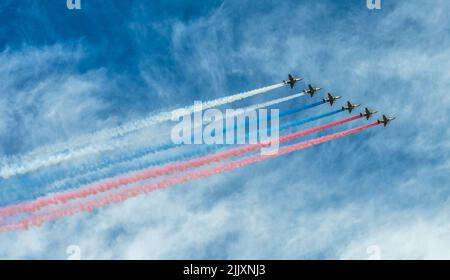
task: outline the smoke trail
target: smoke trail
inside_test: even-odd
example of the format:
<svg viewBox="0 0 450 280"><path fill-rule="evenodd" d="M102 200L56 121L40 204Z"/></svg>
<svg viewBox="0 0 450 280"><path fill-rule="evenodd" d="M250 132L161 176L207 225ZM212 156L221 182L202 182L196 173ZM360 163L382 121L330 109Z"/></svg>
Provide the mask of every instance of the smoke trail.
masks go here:
<svg viewBox="0 0 450 280"><path fill-rule="evenodd" d="M298 108L297 108L290 110L282 112L279 116L279 117L283 117L286 116L310 109L316 107L325 103L324 101L320 101Z"/></svg>
<svg viewBox="0 0 450 280"><path fill-rule="evenodd" d="M90 173L95 173L116 164L124 162L129 162L133 160L141 158L150 154L156 153L183 146L183 144L175 144L170 141L168 142L139 149L122 156L101 161L103 162L73 170L68 174L64 174L65 179L66 178L82 177ZM247 112L274 105L306 95L302 92L300 93L281 98L258 104L243 108L240 114L245 114ZM321 101L315 103L280 113L280 117L284 117L293 114L322 105L325 102ZM52 183L54 189L62 181L66 180L62 178L56 178L54 183ZM224 128L224 133L226 133L226 128ZM234 114L233 117L238 114Z"/></svg>
<svg viewBox="0 0 450 280"><path fill-rule="evenodd" d="M111 165L126 161L130 161L135 158L139 158L149 154L164 151L168 149L177 147L183 145L177 145L170 142L160 144L151 146L140 149L119 157L108 159L94 165L84 166L75 170L72 170L69 174L65 173L63 177L73 177L83 175L82 173L95 172L102 169L106 168ZM299 93L257 104L243 108L241 111L237 111L231 116L234 117L240 114L244 114L248 112L268 107L292 100L301 97L305 95L304 91ZM323 104L323 102L318 102L313 104L309 105L293 110L287 112L280 115L281 116L285 116ZM114 149L121 148L119 145L110 144L110 149ZM63 178L54 178L55 183L59 181L63 180ZM126 146L127 142L125 140L122 146Z"/></svg>
<svg viewBox="0 0 450 280"><path fill-rule="evenodd" d="M280 130L283 129L303 124L321 119L327 117L343 112L343 109L340 109L333 111L315 116L300 120L294 121L284 124L280 126Z"/></svg>
<svg viewBox="0 0 450 280"><path fill-rule="evenodd" d="M216 165L207 169L191 171L182 175L168 178L143 186L137 186L124 189L116 193L112 193L99 198L63 206L44 213L38 213L23 219L5 224L0 226L0 232L27 229L32 226L38 226L45 222L59 219L79 213L89 211L115 203L123 202L129 198L160 189L166 188L174 185L200 179L246 166L250 164L287 154L352 134L353 134L378 125L378 121L373 123L314 139L287 146L281 148L277 154L271 155L255 155Z"/></svg>
<svg viewBox="0 0 450 280"><path fill-rule="evenodd" d="M70 192L60 193L54 194L48 197L44 197L30 202L26 202L0 208L0 216L10 216L22 212L31 212L52 204L57 204L64 203L70 200L82 198L104 192L126 185L143 180L195 168L254 151L267 146L271 143L259 143L257 144L234 148L213 154L182 162L178 162L151 169L144 170L140 172L121 177L113 178L107 181L77 189ZM359 119L362 116L359 115L308 129L283 136L277 140L282 143L294 140L298 138L339 125Z"/></svg>
<svg viewBox="0 0 450 280"><path fill-rule="evenodd" d="M124 156L118 159L114 159L114 162L109 161L105 161L99 164L94 167L90 167L87 173L77 176L77 174L67 175L68 179L59 180L50 185L48 189L54 189L62 191L82 185L88 184L114 176L114 173L102 174L99 172L108 168L113 164L117 164L135 161L147 155L159 152L166 151L170 149L179 147L184 145L175 145L170 143L160 145L141 149ZM194 156L203 156L211 152L219 150L222 146L201 146L202 150L197 150L186 152L180 155L177 155L159 160L153 160L142 163L136 163L132 165L122 167L119 171L123 174L138 170L178 161L186 160L191 158ZM341 109L305 119L289 122L279 127L279 130L283 130L336 114L343 111ZM279 115L286 116L297 112L323 104L323 102L318 102L306 106L290 110ZM27 193L32 200L47 194L40 189L36 191L36 187L33 190ZM90 175L90 178L85 177Z"/></svg>
<svg viewBox="0 0 450 280"><path fill-rule="evenodd" d="M27 173L42 168L58 164L68 160L107 151L116 149L116 147L109 145L91 145L94 143L104 141L113 138L120 137L141 129L157 124L171 120L172 115L172 111L155 114L143 119L135 121L116 127L102 130L92 134L80 136L69 142L51 145L17 158L10 158L9 161L17 161L1 167L0 170L0 177L7 178L18 175ZM276 89L282 87L283 83L273 85L250 91L221 98L205 102L201 105L203 109L208 109L231 103ZM192 105L184 108L188 113L192 113L198 110L196 106Z"/></svg>

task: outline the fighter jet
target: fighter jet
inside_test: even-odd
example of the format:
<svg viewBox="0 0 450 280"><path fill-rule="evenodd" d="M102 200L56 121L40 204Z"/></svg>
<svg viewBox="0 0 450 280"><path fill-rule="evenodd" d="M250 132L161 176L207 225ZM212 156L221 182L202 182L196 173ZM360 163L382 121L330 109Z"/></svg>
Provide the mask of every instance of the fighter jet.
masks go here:
<svg viewBox="0 0 450 280"><path fill-rule="evenodd" d="M370 111L366 106L364 113L360 113L360 116L363 117L363 116L366 117L366 118L368 121L371 116L372 115L378 112L379 111Z"/></svg>
<svg viewBox="0 0 450 280"><path fill-rule="evenodd" d="M331 107L333 105L335 101L341 98L341 96L334 96L330 94L332 93L328 93L327 96L327 98L324 98L323 101L325 104L326 102L330 103Z"/></svg>
<svg viewBox="0 0 450 280"><path fill-rule="evenodd" d="M322 89L319 87L314 87L310 84L309 83L308 87L309 88L304 91L305 93L310 94L311 97L313 97L313 95L318 91Z"/></svg>
<svg viewBox="0 0 450 280"><path fill-rule="evenodd" d="M352 104L349 100L347 103L347 106L343 106L342 109L342 110L346 110L349 111L350 114L353 110L354 109L360 106L360 104Z"/></svg>
<svg viewBox="0 0 450 280"><path fill-rule="evenodd" d="M395 119L395 117L387 117L386 115L382 115L382 120L378 120L378 124L379 124L383 123L384 125L385 128L391 121Z"/></svg>
<svg viewBox="0 0 450 280"><path fill-rule="evenodd" d="M303 80L303 78L298 78L294 77L290 74L288 74L288 80L283 80L283 83L287 85L290 85L291 88L293 88L295 84L299 81Z"/></svg>

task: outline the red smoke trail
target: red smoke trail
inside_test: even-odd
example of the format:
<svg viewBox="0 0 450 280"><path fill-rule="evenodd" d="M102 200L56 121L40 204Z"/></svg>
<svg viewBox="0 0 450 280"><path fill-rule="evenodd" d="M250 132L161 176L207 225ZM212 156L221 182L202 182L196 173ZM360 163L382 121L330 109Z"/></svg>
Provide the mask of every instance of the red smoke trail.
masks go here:
<svg viewBox="0 0 450 280"><path fill-rule="evenodd" d="M163 166L145 170L137 173L121 177L111 179L107 181L91 185L68 192L58 193L48 197L44 197L37 200L4 207L0 209L0 217L12 216L12 215L23 212L31 212L52 204L64 203L70 200L83 198L133 183L138 181L187 170L223 160L235 156L254 151L260 148L270 145L266 143L260 143L258 144L250 145L235 148L209 155L185 161L169 164ZM362 117L359 115L316 127L286 135L279 138L280 143L290 141L303 136L355 120Z"/></svg>
<svg viewBox="0 0 450 280"><path fill-rule="evenodd" d="M73 215L77 213L88 211L106 206L110 204L122 202L129 198L134 197L152 191L169 187L170 186L212 176L212 175L229 171L257 162L289 153L342 137L348 135L353 134L378 125L378 121L373 123L314 139L283 147L279 150L277 154L271 155L262 155L258 154L228 162L222 163L204 170L197 170L191 171L179 176L167 178L144 186L137 186L120 190L119 192L110 194L102 197L83 202L75 203L71 205L53 209L48 212L35 214L31 216L18 221L5 224L0 226L0 232L15 230L20 230L27 229L31 226L36 226L40 225L44 222L62 218Z"/></svg>

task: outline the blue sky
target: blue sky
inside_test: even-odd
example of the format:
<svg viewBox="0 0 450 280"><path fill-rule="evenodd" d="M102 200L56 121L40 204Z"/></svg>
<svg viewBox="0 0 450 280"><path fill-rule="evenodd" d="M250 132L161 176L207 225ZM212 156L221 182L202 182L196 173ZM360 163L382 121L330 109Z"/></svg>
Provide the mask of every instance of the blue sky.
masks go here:
<svg viewBox="0 0 450 280"><path fill-rule="evenodd" d="M291 72L305 77L306 83L314 83L347 99L398 117L387 129L379 127L359 134L217 176L156 192L90 213L79 215L24 232L0 234L0 258L67 258L66 247L73 244L80 246L82 258L95 259L247 258L282 259L367 259L367 246L376 245L381 249L381 258L450 258L450 222L448 197L450 193L449 129L450 43L450 3L446 1L382 1L382 10L368 10L363 0L335 1L117 1L82 0L82 10L67 10L64 0L46 1L2 1L0 8L0 153L3 157L25 153L42 146L144 117L150 113L192 104L194 100L208 100L278 82ZM15 200L46 181L48 173L40 172L7 180L0 179L2 205ZM236 107L296 92L283 88L272 93L241 102ZM130 139L138 146L143 137L155 137L167 127L157 127ZM280 106L280 110L293 108L310 100L304 99ZM82 162L76 161L57 168L65 171ZM325 110L321 108L298 117Z"/></svg>

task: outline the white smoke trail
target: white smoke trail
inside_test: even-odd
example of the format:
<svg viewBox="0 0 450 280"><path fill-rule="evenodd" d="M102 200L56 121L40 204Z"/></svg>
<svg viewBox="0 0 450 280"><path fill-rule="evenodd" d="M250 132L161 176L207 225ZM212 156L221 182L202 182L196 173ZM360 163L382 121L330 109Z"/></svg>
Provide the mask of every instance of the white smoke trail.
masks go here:
<svg viewBox="0 0 450 280"><path fill-rule="evenodd" d="M0 172L0 177L7 178L14 176L31 172L46 167L59 164L65 161L111 150L118 148L108 143L107 145L101 144L101 142L126 135L135 131L157 124L171 120L172 115L172 111L166 111L148 117L143 119L127 123L117 127L102 130L92 134L79 136L68 142L51 145L44 147L19 157L12 157L4 160L8 163L1 165ZM269 86L205 102L202 105L202 109L208 109L231 103L276 89L282 87L284 83L280 83ZM192 105L184 108L187 113L193 113L197 110L197 106Z"/></svg>

